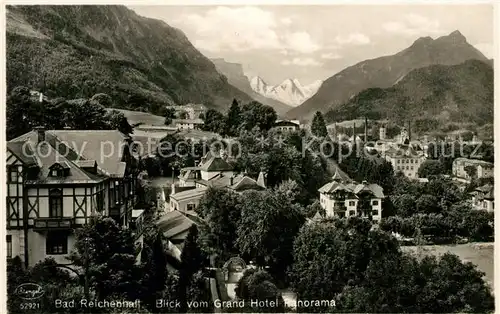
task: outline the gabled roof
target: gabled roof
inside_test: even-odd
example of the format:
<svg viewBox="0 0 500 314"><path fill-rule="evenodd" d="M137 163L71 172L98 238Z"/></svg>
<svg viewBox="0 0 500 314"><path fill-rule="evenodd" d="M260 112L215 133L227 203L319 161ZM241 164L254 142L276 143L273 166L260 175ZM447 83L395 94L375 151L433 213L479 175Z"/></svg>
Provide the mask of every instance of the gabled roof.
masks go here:
<svg viewBox="0 0 500 314"><path fill-rule="evenodd" d="M233 167L226 162L225 160L218 156L212 156L204 162L199 166L200 170L209 172L226 171L232 171Z"/></svg>
<svg viewBox="0 0 500 314"><path fill-rule="evenodd" d="M333 193L339 191L343 191L352 193L357 195L365 191L373 194L377 198L384 198L385 196L383 192L383 188L376 184L372 184L360 183L362 184L354 183L345 183L337 181L332 181L322 186L318 191L321 193L326 194Z"/></svg>
<svg viewBox="0 0 500 314"><path fill-rule="evenodd" d="M178 201L188 199L195 198L199 198L203 196L206 192L207 189L204 187L200 188L196 188L180 192L170 195L170 199L171 198Z"/></svg>
<svg viewBox="0 0 500 314"><path fill-rule="evenodd" d="M36 156L31 146L32 145L27 145L26 146L24 142L8 142L7 145L7 149L18 159L24 164L27 166L38 165L37 161Z"/></svg>
<svg viewBox="0 0 500 314"><path fill-rule="evenodd" d="M352 181L348 175L344 172L337 166L335 166L335 171L333 177L332 175L332 180L342 182L347 182Z"/></svg>
<svg viewBox="0 0 500 314"><path fill-rule="evenodd" d="M40 168L37 180L27 180L27 184L58 183L91 183L100 182L108 176L115 177L123 177L127 165L122 160L127 138L124 134L116 130L46 130L45 135L45 141L38 145L38 134L34 131L28 132L8 142L8 149L19 158L31 164L36 163ZM69 170L69 175L62 177L49 177L49 168L57 163L62 167ZM28 147L35 157L23 155L18 156L20 147ZM97 164L98 168L98 174L92 174L84 170L84 168L92 167Z"/></svg>
<svg viewBox="0 0 500 314"><path fill-rule="evenodd" d="M169 212L162 216L156 223L160 231L162 231L166 238L171 239L183 233L187 232L192 225L196 223L181 212L176 210Z"/></svg>
<svg viewBox="0 0 500 314"><path fill-rule="evenodd" d="M241 191L245 190L254 189L260 190L266 188L263 186L259 185L257 181L247 176L236 176L233 180L234 184L228 187L236 191Z"/></svg>

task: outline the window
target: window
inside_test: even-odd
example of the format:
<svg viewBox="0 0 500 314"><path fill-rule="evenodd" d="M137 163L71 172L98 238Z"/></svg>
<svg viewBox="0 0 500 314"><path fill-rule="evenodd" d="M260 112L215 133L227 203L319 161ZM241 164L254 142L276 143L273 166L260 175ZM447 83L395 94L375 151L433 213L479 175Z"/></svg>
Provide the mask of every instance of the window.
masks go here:
<svg viewBox="0 0 500 314"><path fill-rule="evenodd" d="M12 258L12 236L10 235L6 235L7 249L7 258Z"/></svg>
<svg viewBox="0 0 500 314"><path fill-rule="evenodd" d="M400 160L398 158L397 163L400 164Z"/></svg>
<svg viewBox="0 0 500 314"><path fill-rule="evenodd" d="M378 214L378 210L372 210L372 216L377 216Z"/></svg>
<svg viewBox="0 0 500 314"><path fill-rule="evenodd" d="M195 208L196 207L195 204L191 203L190 203L188 204L187 205L187 210L189 211L193 211Z"/></svg>
<svg viewBox="0 0 500 314"><path fill-rule="evenodd" d="M63 215L63 198L62 191L59 189L51 189L49 193L49 217L62 217Z"/></svg>
<svg viewBox="0 0 500 314"><path fill-rule="evenodd" d="M349 201L349 206L355 206L355 201Z"/></svg>
<svg viewBox="0 0 500 314"><path fill-rule="evenodd" d="M350 210L349 212L349 216L354 216L355 215L355 211L354 210Z"/></svg>
<svg viewBox="0 0 500 314"><path fill-rule="evenodd" d="M17 183L19 179L19 173L17 167L9 167L8 170L8 182L13 183Z"/></svg>
<svg viewBox="0 0 500 314"><path fill-rule="evenodd" d="M414 167L412 166L409 168L412 170L414 170Z"/></svg>
<svg viewBox="0 0 500 314"><path fill-rule="evenodd" d="M104 191L101 191L96 194L96 204L97 208L96 209L97 211L101 211L104 210Z"/></svg>
<svg viewBox="0 0 500 314"><path fill-rule="evenodd" d="M60 232L56 232L52 231L47 234L46 241L46 254L53 255L67 254L68 252L67 244L68 240L68 236L67 233Z"/></svg>
<svg viewBox="0 0 500 314"><path fill-rule="evenodd" d="M51 170L50 176L53 177L57 177L58 175L59 177L58 172L57 170Z"/></svg>
<svg viewBox="0 0 500 314"><path fill-rule="evenodd" d="M487 203L485 200L483 203L483 208L487 208Z"/></svg>
<svg viewBox="0 0 500 314"><path fill-rule="evenodd" d="M410 163L412 163L413 165L414 161L413 159L412 159L410 159Z"/></svg>
<svg viewBox="0 0 500 314"><path fill-rule="evenodd" d="M372 203L372 205L377 206L378 204L378 200L374 200Z"/></svg>
<svg viewBox="0 0 500 314"><path fill-rule="evenodd" d="M340 212L336 214L341 218L344 218L345 217L345 213L344 212Z"/></svg>

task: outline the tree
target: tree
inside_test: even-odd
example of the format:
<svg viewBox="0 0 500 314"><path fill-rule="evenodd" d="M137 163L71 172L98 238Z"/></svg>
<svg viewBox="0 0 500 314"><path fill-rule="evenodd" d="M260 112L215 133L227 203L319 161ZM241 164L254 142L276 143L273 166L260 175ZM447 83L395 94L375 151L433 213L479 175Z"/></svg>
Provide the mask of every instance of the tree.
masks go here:
<svg viewBox="0 0 500 314"><path fill-rule="evenodd" d="M197 226L193 224L188 230L188 234L185 240L183 249L181 255L181 265L179 273L179 294L181 306L181 312L185 312L187 310L188 290L191 286L193 277L195 273L202 269L205 263L205 259L198 244L198 230Z"/></svg>
<svg viewBox="0 0 500 314"><path fill-rule="evenodd" d="M201 237L203 240L204 248L211 256L213 253L218 261L224 262L233 255L238 255L239 252L236 247L236 238L235 236L241 216L240 199L238 194L226 189L209 188L207 192L200 201L199 205L195 210L199 216L203 218L207 225L201 226Z"/></svg>
<svg viewBox="0 0 500 314"><path fill-rule="evenodd" d="M408 217L414 214L416 210L416 200L414 196L410 194L397 194L395 195L391 195L390 197L393 204L395 208L396 214L402 217Z"/></svg>
<svg viewBox="0 0 500 314"><path fill-rule="evenodd" d="M305 225L300 231L294 242L293 265L290 274L293 288L297 293L298 299L319 300L334 300L347 284L357 285L363 281L364 273L370 263L380 259L394 259L401 254L396 240L382 231L371 230L371 224L368 220L356 217L340 220L324 220L319 223ZM308 308L307 312L322 310L320 308Z"/></svg>
<svg viewBox="0 0 500 314"><path fill-rule="evenodd" d="M251 130L253 128L257 126L261 130L269 130L273 125L277 119L277 115L275 111L272 107L265 105L255 101L253 101L242 106L241 115L242 127L247 130Z"/></svg>
<svg viewBox="0 0 500 314"><path fill-rule="evenodd" d="M427 194L423 194L415 201L416 209L419 213L438 213L440 210L439 204L439 200L433 195Z"/></svg>
<svg viewBox="0 0 500 314"><path fill-rule="evenodd" d="M477 167L476 167L472 165L468 165L464 167L465 172L466 172L469 177L469 178L474 179L477 177Z"/></svg>
<svg viewBox="0 0 500 314"><path fill-rule="evenodd" d="M311 126L311 130L312 134L318 137L325 137L329 134L328 133L324 119L322 113L319 111L317 111L314 116L313 119Z"/></svg>
<svg viewBox="0 0 500 314"><path fill-rule="evenodd" d="M166 108L163 115L165 118L164 124L166 125L170 125L175 117L175 109L171 107L167 108Z"/></svg>
<svg viewBox="0 0 500 314"><path fill-rule="evenodd" d="M109 218L96 217L91 219L89 223L82 228L77 230L75 247L75 251L71 253L70 258L75 265L84 269L88 266L88 274L90 285L95 291L97 298L104 299L114 296L119 297L123 297L129 300L135 300L139 298L141 292L135 287L138 287L141 275L140 269L136 264L136 257L137 253L133 236L130 229L122 229L113 219Z"/></svg>
<svg viewBox="0 0 500 314"><path fill-rule="evenodd" d="M301 206L293 203L283 194L266 191L248 191L243 193L241 201L241 219L237 231L237 246L244 257L255 260L258 266L269 266L271 274L278 280L283 280L288 265L290 265L292 258L292 248L294 239L305 220Z"/></svg>
<svg viewBox="0 0 500 314"><path fill-rule="evenodd" d="M242 277L239 281L235 290L237 298L249 302L250 300L269 301L273 301L278 300L278 306L266 308L264 307L253 307L246 303L246 307L253 312L284 312L284 301L270 274L263 270L249 269L244 272Z"/></svg>
<svg viewBox="0 0 500 314"><path fill-rule="evenodd" d="M223 114L213 109L209 109L206 113L204 119L204 123L203 128L204 130L220 134L224 134L225 133L226 125L225 127L226 120Z"/></svg>
<svg viewBox="0 0 500 314"><path fill-rule="evenodd" d="M133 133L133 127L129 124L128 120L122 112L115 110L110 110L112 111L108 111L104 119L108 121L108 125L109 129L115 130L119 130L121 132L126 135Z"/></svg>
<svg viewBox="0 0 500 314"><path fill-rule="evenodd" d="M430 176L435 176L445 174L445 170L443 164L438 160L429 159L429 160L424 161L420 166L418 170L418 176L422 178L427 178Z"/></svg>
<svg viewBox="0 0 500 314"><path fill-rule="evenodd" d="M241 111L238 103L236 99L233 99L233 101L231 105L227 114L227 118L226 123L227 130L226 133L231 136L235 136L238 135L238 130L241 124Z"/></svg>
<svg viewBox="0 0 500 314"><path fill-rule="evenodd" d="M110 108L114 106L114 103L112 99L108 94L103 93L100 93L96 94L90 98L90 101L97 103L106 108Z"/></svg>

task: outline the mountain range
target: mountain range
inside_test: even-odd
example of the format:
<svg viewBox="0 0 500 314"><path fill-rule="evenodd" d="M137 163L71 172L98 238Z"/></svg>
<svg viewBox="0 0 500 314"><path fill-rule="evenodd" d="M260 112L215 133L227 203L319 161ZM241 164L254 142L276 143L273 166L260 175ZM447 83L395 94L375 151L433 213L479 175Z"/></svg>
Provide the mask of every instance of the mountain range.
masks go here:
<svg viewBox="0 0 500 314"><path fill-rule="evenodd" d="M326 119L332 121L341 121L364 117L375 120L408 121L418 122L419 120L425 123L434 122L434 125L444 125L449 122L468 123L479 125L493 123L493 96L494 92L493 77L493 67L489 63L472 59L456 65L433 65L413 70L392 86L388 88L369 88L352 97L349 101L334 108L326 113Z"/></svg>
<svg viewBox="0 0 500 314"><path fill-rule="evenodd" d="M422 37L418 39L409 47L393 55L362 61L341 71L324 81L316 94L297 107L287 113L287 118L295 118L302 117L310 119L316 111L326 112L345 103L362 91L369 88L388 88L404 78L412 70L432 65L455 65L473 59L491 63L481 52L467 42L466 38L457 30L448 35L433 39L429 37Z"/></svg>
<svg viewBox="0 0 500 314"><path fill-rule="evenodd" d="M116 101L116 106L127 109L146 110L154 113L157 108L164 104L203 103L209 107L223 110L228 108L234 98L244 102L253 100L250 96L228 83L227 78L219 73L214 64L193 46L182 31L168 25L163 21L142 17L124 6L105 5L101 6L34 6L7 6L7 90L20 85L39 90L49 95L69 98L90 97L97 93L108 93Z"/></svg>
<svg viewBox="0 0 500 314"><path fill-rule="evenodd" d="M251 79L250 84L252 89L259 94L269 98L275 99L294 107L298 106L315 94L321 86L322 81L318 80L308 85L304 86L296 79L287 79L277 86L268 85L261 77L257 76Z"/></svg>
<svg viewBox="0 0 500 314"><path fill-rule="evenodd" d="M229 62L221 58L211 59L219 73L220 73L226 76L229 83L244 92L255 100L265 105L273 107L279 116L284 116L292 107L276 99L270 98L253 90L250 83L248 77L244 73L242 65L238 63Z"/></svg>

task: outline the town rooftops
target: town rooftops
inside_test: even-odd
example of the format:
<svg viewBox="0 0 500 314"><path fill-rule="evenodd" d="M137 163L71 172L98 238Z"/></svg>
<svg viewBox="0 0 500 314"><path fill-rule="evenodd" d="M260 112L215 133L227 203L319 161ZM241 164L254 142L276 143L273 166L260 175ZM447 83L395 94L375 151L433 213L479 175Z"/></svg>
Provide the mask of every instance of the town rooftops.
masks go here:
<svg viewBox="0 0 500 314"><path fill-rule="evenodd" d="M463 163L472 164L478 166L480 165L487 168L490 168L494 167L494 164L490 162L485 161L476 159L467 159L469 158L458 157L460 158L456 158L453 162L454 164Z"/></svg>
<svg viewBox="0 0 500 314"><path fill-rule="evenodd" d="M205 194L207 189L205 187L201 187L201 188L190 189L185 191L180 192L170 195L170 199L171 198L177 201L181 201L187 199L195 198L197 197L201 197Z"/></svg>
<svg viewBox="0 0 500 314"><path fill-rule="evenodd" d="M489 200L494 200L494 186L491 184L486 184L486 185L476 188L474 192L472 192L472 193L477 195L479 198Z"/></svg>
<svg viewBox="0 0 500 314"><path fill-rule="evenodd" d="M207 159L204 159L200 166L199 165L200 170L209 172L224 171L232 171L233 167L223 159L219 156L208 155L211 156Z"/></svg>
<svg viewBox="0 0 500 314"><path fill-rule="evenodd" d="M376 184L369 184L365 182L361 183L361 184L353 182L345 183L347 182L340 182L335 180L326 184L318 190L319 192L325 194L330 194L334 193L338 191L342 191L354 194L354 195L358 195L364 192L368 192L373 194L377 198L384 198L385 196L383 192L383 188Z"/></svg>
<svg viewBox="0 0 500 314"><path fill-rule="evenodd" d="M123 160L124 152L127 148L127 136L116 130L49 130L45 131L42 129L38 131L34 130L9 141L7 148L17 157L28 164L34 164L34 158L41 171L38 178L31 183L47 183L81 183L101 181L105 176L114 177L123 177L127 166ZM64 177L48 177L49 167L58 162L64 168L69 169L69 175ZM97 175L86 172L82 169L96 161L98 171ZM26 147L26 154L20 155L22 146ZM29 156L29 151L35 154ZM39 136L44 136L40 140Z"/></svg>

